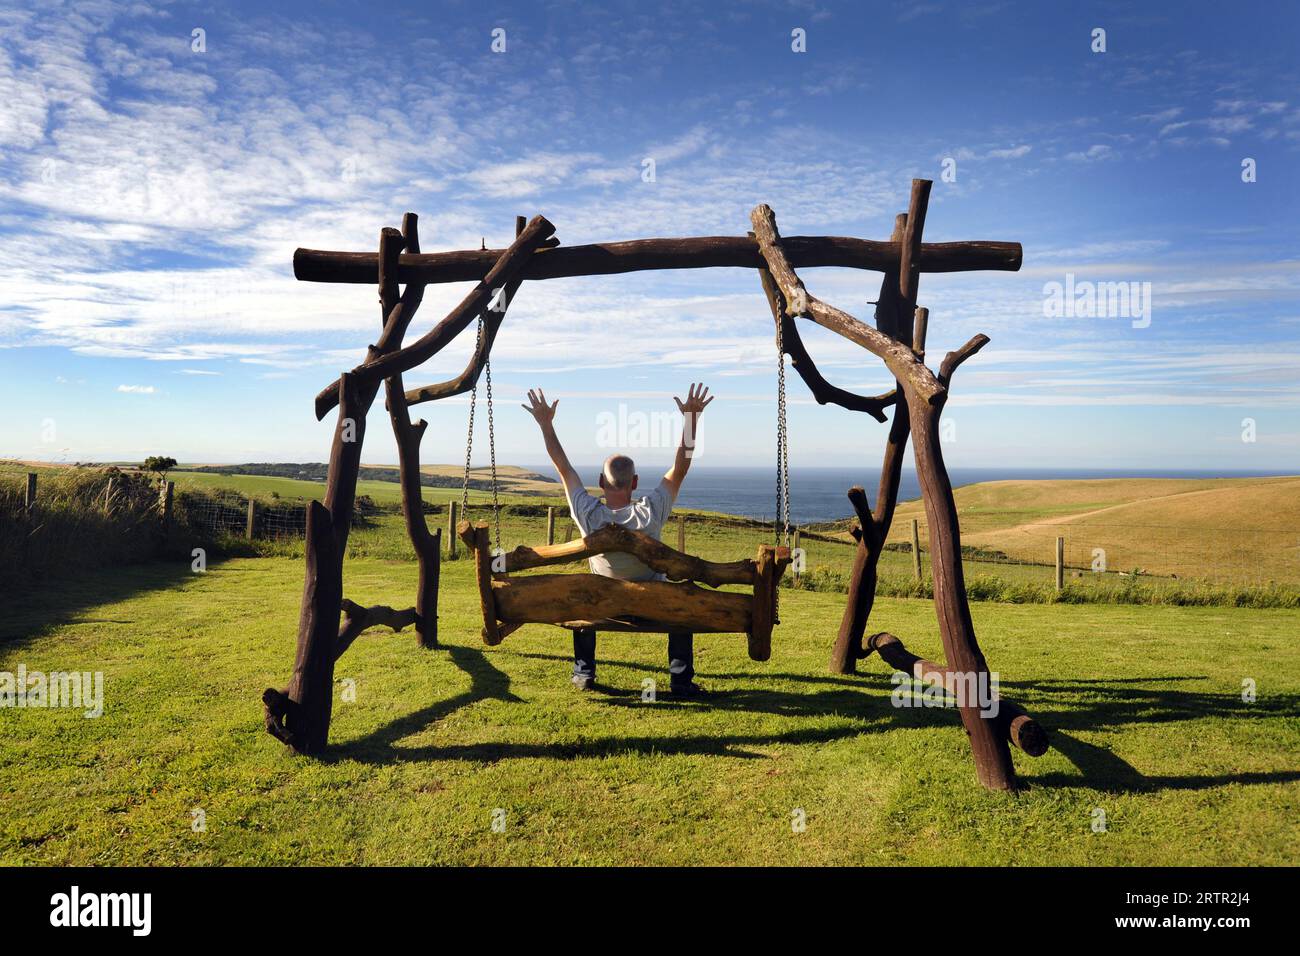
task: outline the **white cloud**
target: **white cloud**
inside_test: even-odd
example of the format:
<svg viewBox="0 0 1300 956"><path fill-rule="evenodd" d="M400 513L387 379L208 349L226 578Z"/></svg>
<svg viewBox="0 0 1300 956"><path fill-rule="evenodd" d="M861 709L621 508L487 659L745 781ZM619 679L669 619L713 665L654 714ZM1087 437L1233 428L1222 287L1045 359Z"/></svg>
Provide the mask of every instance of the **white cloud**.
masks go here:
<svg viewBox="0 0 1300 956"><path fill-rule="evenodd" d="M117 391L122 393L139 394L155 394L155 387L151 385L134 385L122 384L117 386Z"/></svg>
<svg viewBox="0 0 1300 956"><path fill-rule="evenodd" d="M1067 160L1082 162L1089 162L1100 161L1113 158L1117 155L1111 146L1104 144L1094 144L1084 151L1069 152L1066 156Z"/></svg>

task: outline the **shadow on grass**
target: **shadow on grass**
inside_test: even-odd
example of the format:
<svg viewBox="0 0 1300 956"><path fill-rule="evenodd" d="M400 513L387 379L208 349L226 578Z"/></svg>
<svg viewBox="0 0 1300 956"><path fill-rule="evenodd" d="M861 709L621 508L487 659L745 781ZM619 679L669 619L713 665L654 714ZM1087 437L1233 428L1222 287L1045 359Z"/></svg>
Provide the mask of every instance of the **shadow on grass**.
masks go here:
<svg viewBox="0 0 1300 956"><path fill-rule="evenodd" d="M839 676L830 674L822 675L796 674L763 670L742 672L703 672L698 675L701 682L706 682L710 679L723 680L773 680L852 687L861 687L864 681L882 676L874 673ZM659 666L619 660L607 662L606 666L661 674L668 677L666 658L665 663ZM524 659L573 663L571 656L530 652L498 651L494 652L508 654ZM883 683L888 684L887 674Z"/></svg>
<svg viewBox="0 0 1300 956"><path fill-rule="evenodd" d="M394 747L397 741L420 731L460 709L482 700L493 699L522 704L523 700L510 691L510 677L494 666L482 650L454 645L445 645L445 649L456 666L470 677L471 685L467 691L395 720L365 736L344 744L330 746L322 758L327 762L349 759L367 763L385 763L415 759L448 759L434 755L422 756L419 751Z"/></svg>
<svg viewBox="0 0 1300 956"><path fill-rule="evenodd" d="M843 726L798 729L783 733L600 737L577 744L511 742L401 748L397 743L463 707L488 698L523 703L510 689L510 677L490 661L495 653L535 660L569 661L565 655L495 651L453 646L447 648L455 664L472 678L468 691L403 717L355 741L331 747L326 759L381 763L405 761L459 760L484 763L523 758L570 760L625 754L698 755L760 760L768 755L752 750L777 745L826 744L868 733L961 726L950 708L889 706L888 695L893 688L888 671L844 676L762 672L732 672L701 675L701 679L743 680L752 684L775 682L832 686L829 690L802 693L756 687L710 693L706 698L679 701L663 696L653 703L643 702L637 689L599 687L594 699L601 707L652 708L686 713L692 710L763 714L795 719L835 717L846 722ZM1001 682L1010 696L1025 704L1048 730L1051 745L1077 768L1078 774L1055 772L1035 776L1023 755L1017 758L1028 787L1085 788L1111 794L1208 789L1228 785L1272 784L1300 781L1300 771L1267 771L1184 776L1145 776L1113 750L1080 740L1074 733L1211 718L1292 721L1300 716L1300 702L1290 699L1262 700L1250 705L1231 695L1182 689L1174 685L1206 680L1205 676L1165 675L1155 677ZM620 661L613 667L667 673L657 666ZM862 691L877 690L885 698Z"/></svg>
<svg viewBox="0 0 1300 956"><path fill-rule="evenodd" d="M510 677L491 662L491 654L475 648L448 646L453 662L472 679L467 691L396 720L359 739L329 747L325 761L354 760L366 763L392 763L402 761L460 760L485 763L508 759L531 758L570 760L630 753L721 756L746 759L766 759L768 755L749 749L784 744L821 744L854 737L865 731L893 726L941 726L952 716L933 710L914 709L898 721L879 707L877 702L849 689L807 694L751 689L709 694L708 698L677 701L662 696L655 703L643 703L638 692L602 687L595 698L603 706L653 708L664 711L715 710L772 714L790 718L837 717L846 720L846 726L827 728L804 728L776 734L708 734L661 736L609 736L572 744L495 743L448 746L398 747L397 743L466 706L488 698L523 704L523 700L510 691ZM515 656L551 659L549 655L520 655Z"/></svg>
<svg viewBox="0 0 1300 956"><path fill-rule="evenodd" d="M23 602L11 608L0 623L0 647L7 649L22 648L57 627L79 624L134 624L133 620L104 617L81 617L85 610L113 604L150 592L175 589L195 579L190 556L179 557L123 566L88 570L42 583L25 592ZM210 556L207 574L244 573L222 568L219 560Z"/></svg>

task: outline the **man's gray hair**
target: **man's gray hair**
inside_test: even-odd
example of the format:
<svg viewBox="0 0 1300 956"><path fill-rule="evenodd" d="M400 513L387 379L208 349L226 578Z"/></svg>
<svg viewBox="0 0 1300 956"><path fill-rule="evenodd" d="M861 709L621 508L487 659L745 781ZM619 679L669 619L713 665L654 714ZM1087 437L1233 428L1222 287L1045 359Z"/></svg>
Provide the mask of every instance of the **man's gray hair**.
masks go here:
<svg viewBox="0 0 1300 956"><path fill-rule="evenodd" d="M636 475L635 465L632 459L625 455L617 454L609 457L604 464L603 473L607 485L619 490L629 490Z"/></svg>

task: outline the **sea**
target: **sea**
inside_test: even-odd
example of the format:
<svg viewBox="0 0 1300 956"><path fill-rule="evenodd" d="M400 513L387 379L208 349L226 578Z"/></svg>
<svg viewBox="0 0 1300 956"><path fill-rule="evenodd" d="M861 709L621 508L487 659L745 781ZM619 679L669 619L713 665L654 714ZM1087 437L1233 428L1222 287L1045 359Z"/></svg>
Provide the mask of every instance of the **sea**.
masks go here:
<svg viewBox="0 0 1300 956"><path fill-rule="evenodd" d="M695 467L691 469L678 498L678 507L715 511L770 521L776 513L776 469L759 467ZM792 523L801 524L830 521L852 516L852 510L845 493L855 484L863 485L874 508L879 476L879 463L869 468L791 468L790 487ZM1220 470L1156 470L960 468L949 468L949 477L954 487L981 482L1013 480L1132 478L1221 478L1284 475L1289 472L1227 472ZM920 498L920 488L914 471L905 468L901 478L899 502ZM599 464L578 468L584 479L599 472ZM554 475L554 468L537 464L530 469L549 477Z"/></svg>

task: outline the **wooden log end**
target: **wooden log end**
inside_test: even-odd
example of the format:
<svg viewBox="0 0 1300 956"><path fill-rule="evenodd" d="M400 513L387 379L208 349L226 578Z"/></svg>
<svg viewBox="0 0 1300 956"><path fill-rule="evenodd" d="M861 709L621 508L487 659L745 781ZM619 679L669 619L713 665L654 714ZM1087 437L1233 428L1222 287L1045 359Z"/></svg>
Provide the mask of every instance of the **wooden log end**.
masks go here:
<svg viewBox="0 0 1300 956"><path fill-rule="evenodd" d="M1011 733L1012 742L1030 757L1040 757L1050 749L1046 733L1038 723L1031 718L1017 718L1012 724Z"/></svg>
<svg viewBox="0 0 1300 956"><path fill-rule="evenodd" d="M1012 744L1031 757L1039 757L1045 754L1050 746L1045 729L1027 713L1021 712L1010 719L1008 730L1008 736Z"/></svg>
<svg viewBox="0 0 1300 956"><path fill-rule="evenodd" d="M281 742L295 749L299 749L300 742L297 736L287 725L286 718L295 705L286 692L272 688L265 688L262 697L264 708L264 723L266 731Z"/></svg>

